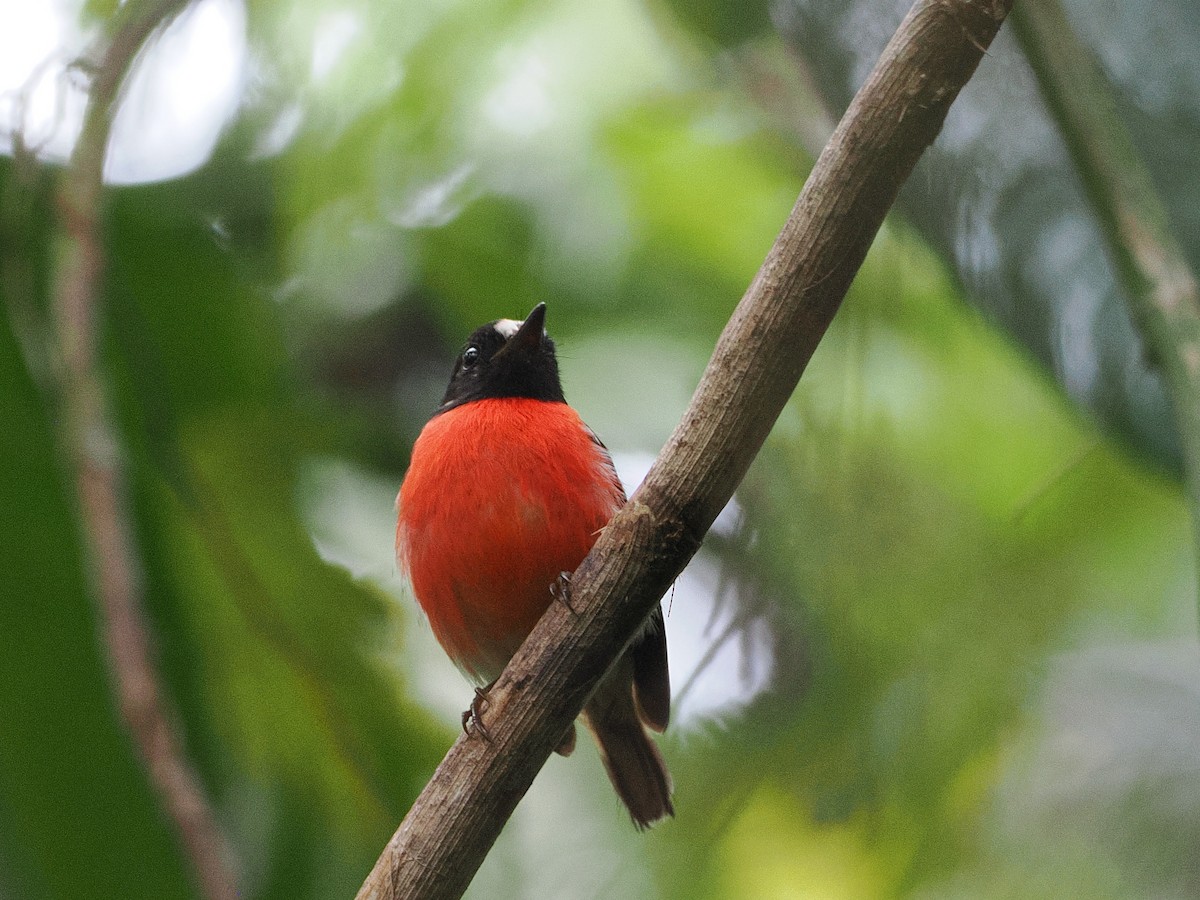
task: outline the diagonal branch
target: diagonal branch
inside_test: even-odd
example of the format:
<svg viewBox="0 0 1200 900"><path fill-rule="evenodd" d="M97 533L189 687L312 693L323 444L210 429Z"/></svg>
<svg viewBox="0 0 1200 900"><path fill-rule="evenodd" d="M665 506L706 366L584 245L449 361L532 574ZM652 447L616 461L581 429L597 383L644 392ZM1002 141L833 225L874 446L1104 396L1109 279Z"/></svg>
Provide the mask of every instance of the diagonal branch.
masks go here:
<svg viewBox="0 0 1200 900"><path fill-rule="evenodd" d="M950 105L974 71L1012 5L1012 0L917 0L826 146L782 231L724 331L689 408L639 490L613 519L574 576L572 605L553 604L490 692L486 716L490 738L460 736L383 852L360 891L359 898L455 898L461 896L513 809L597 682L692 555L756 455L830 323L899 188L940 129Z"/></svg>
<svg viewBox="0 0 1200 900"><path fill-rule="evenodd" d="M1022 5L1014 15L1014 26L1023 50L1038 79L1039 86L1070 151L1104 235L1134 321L1149 356L1163 376L1179 437L1195 537L1195 558L1200 567L1200 286L1171 230L1167 212L1128 132L1117 115L1114 94L1094 55L1078 39L1058 0L1040 0Z"/></svg>
<svg viewBox="0 0 1200 900"><path fill-rule="evenodd" d="M98 325L105 260L103 237L103 171L111 125L121 90L136 58L151 36L183 10L188 0L130 0L118 11L107 47L91 72L91 82L83 126L57 196L65 240L56 275L54 306L58 338L64 457L72 475L90 581L98 602L101 631L121 712L164 810L175 827L205 897L213 899L236 897L226 846L200 784L183 751L168 699L164 696L153 660L141 599L140 568L126 511L115 430L110 420L103 379L98 369Z"/></svg>

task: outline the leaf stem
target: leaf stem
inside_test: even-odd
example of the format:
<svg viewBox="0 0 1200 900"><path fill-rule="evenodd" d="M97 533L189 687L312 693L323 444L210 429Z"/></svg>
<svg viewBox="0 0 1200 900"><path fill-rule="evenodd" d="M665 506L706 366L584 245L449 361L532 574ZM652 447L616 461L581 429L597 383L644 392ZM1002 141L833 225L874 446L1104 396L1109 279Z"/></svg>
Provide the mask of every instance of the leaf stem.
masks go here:
<svg viewBox="0 0 1200 900"><path fill-rule="evenodd" d="M1058 0L1038 0L1018 5L1012 17L1016 35L1037 78L1041 92L1067 144L1099 223L1149 360L1160 370L1169 398L1182 451L1186 490L1194 527L1195 561L1200 574L1200 287L1171 231L1167 211L1117 112L1114 94L1093 53L1079 40Z"/></svg>
<svg viewBox="0 0 1200 900"><path fill-rule="evenodd" d="M110 132L121 89L137 57L150 38L182 11L188 0L130 0L117 12L98 63L83 67L92 77L83 126L57 196L63 244L57 266L53 301L58 341L63 453L73 481L89 579L97 599L101 632L121 713L164 810L175 827L203 895L211 900L232 900L237 896L229 851L196 774L186 756L175 726L179 719L160 683L142 602L141 566L124 500L125 490L119 462L119 439L110 418L104 380L98 366L98 331L105 264L103 225L103 173Z"/></svg>

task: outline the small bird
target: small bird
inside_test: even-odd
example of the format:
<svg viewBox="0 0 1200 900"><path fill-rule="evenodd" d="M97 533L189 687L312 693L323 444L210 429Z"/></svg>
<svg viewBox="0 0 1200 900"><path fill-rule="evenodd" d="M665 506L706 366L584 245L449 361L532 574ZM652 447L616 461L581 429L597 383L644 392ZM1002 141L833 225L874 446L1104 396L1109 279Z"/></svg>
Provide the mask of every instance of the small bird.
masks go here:
<svg viewBox="0 0 1200 900"><path fill-rule="evenodd" d="M544 332L546 305L540 302L523 321L501 319L477 328L459 354L444 399L417 439L397 500L396 555L438 640L452 660L478 685L492 684L596 540L626 496L607 449L564 399L553 340ZM673 813L671 777L647 728L661 733L669 722L670 692L664 622L660 605L597 688L581 717L595 736L610 780L639 830ZM575 748L573 724L557 749L565 757ZM480 710L475 702L463 721Z"/></svg>

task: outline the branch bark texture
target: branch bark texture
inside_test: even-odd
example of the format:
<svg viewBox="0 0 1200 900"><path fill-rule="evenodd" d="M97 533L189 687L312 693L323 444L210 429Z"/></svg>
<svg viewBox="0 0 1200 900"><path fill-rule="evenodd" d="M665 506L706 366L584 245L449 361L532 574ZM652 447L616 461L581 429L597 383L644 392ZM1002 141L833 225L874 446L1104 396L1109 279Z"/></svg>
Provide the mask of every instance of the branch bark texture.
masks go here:
<svg viewBox="0 0 1200 900"><path fill-rule="evenodd" d="M126 77L147 40L186 7L188 0L131 0L120 9L100 59L89 68L92 76L83 126L57 196L64 237L55 285L54 308L58 340L64 457L73 479L89 578L98 602L100 627L121 715L139 752L164 811L176 829L203 895L211 900L232 900L236 893L228 851L197 776L189 764L174 726L176 719L161 688L142 606L140 566L124 504L124 486L118 461L117 442L97 361L98 326L105 262L103 227L103 172L112 121Z"/></svg>
<svg viewBox="0 0 1200 900"><path fill-rule="evenodd" d="M571 608L554 602L491 691L485 717L490 740L473 733L459 738L383 852L358 894L361 899L460 898L515 806L598 681L682 569L748 469L830 323L898 191L923 151L938 134L950 105L974 71L1010 9L1013 0L917 0L822 153L777 240L726 327L686 413L641 486L605 530L574 576ZM679 811L686 816L685 785Z"/></svg>
<svg viewBox="0 0 1200 900"><path fill-rule="evenodd" d="M1179 436L1195 538L1195 559L1200 573L1200 287L1171 231L1167 212L1125 126L1117 115L1114 94L1093 53L1077 37L1058 0L1042 0L1022 5L1014 15L1017 36L1081 176L1086 192L1099 221L1134 320L1149 356L1163 376Z"/></svg>

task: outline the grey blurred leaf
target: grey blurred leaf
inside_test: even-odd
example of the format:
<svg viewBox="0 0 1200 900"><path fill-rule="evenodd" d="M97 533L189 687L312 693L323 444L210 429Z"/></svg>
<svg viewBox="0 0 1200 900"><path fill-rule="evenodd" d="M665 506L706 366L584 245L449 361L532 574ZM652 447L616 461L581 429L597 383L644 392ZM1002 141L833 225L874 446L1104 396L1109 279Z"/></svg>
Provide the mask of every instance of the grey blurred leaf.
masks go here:
<svg viewBox="0 0 1200 900"><path fill-rule="evenodd" d="M1041 101L1035 81L1008 30L1004 30L950 112L942 135L922 160L901 197L900 208L952 267L971 300L997 321L1050 370L1070 397L1097 415L1108 430L1123 437L1149 459L1178 472L1179 452L1162 384L1142 350L1075 169ZM1141 147L1193 267L1200 261L1200 179L1194 165L1194 149L1200 142L1200 65L1192 49L1200 42L1200 6L1178 0L1156 4L1152 17L1140 6L1106 1L1100 7L1075 1L1066 3L1076 26L1098 52L1119 95L1119 113ZM806 61L811 77L830 108L840 115L910 3L855 0L838 4L777 0L773 8L777 28Z"/></svg>

